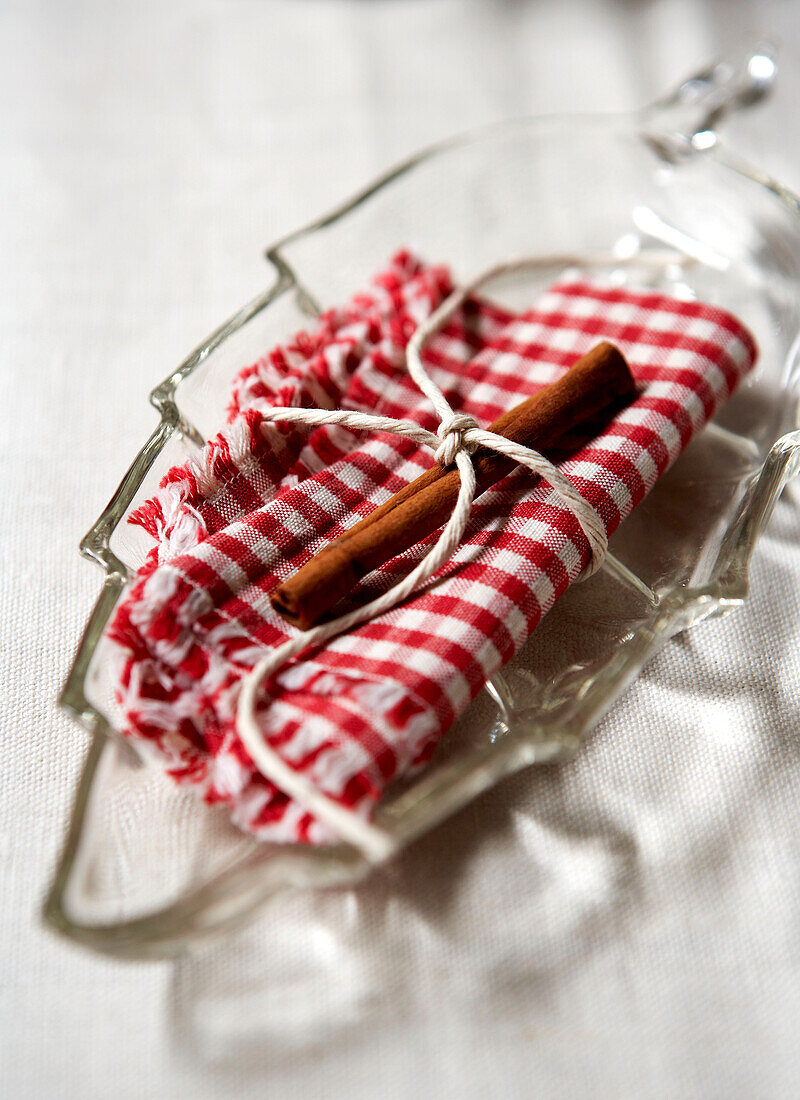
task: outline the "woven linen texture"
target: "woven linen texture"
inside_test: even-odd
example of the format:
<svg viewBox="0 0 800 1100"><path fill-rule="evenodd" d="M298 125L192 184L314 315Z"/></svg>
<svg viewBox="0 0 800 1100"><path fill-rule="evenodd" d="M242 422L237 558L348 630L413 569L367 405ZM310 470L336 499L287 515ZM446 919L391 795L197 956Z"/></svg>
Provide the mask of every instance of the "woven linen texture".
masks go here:
<svg viewBox="0 0 800 1100"><path fill-rule="evenodd" d="M399 436L263 423L262 410L278 405L355 409L414 420L435 431L437 420L405 371L404 349L411 332L453 289L446 267L428 267L401 251L368 289L241 372L234 384L228 424L198 458L169 472L158 494L130 518L151 533L156 545L121 603L108 630L118 664L118 691L128 733L159 757L175 780L194 785L208 803L226 802L236 824L266 839L319 842L332 839L327 828L255 770L235 730L235 706L241 679L265 653L294 633L269 606L269 592L321 548L432 465L432 455ZM546 484L519 469L476 500L463 545L431 584L409 601L287 665L261 692L258 716L270 745L330 797L368 817L390 781L424 765L442 735L495 671L508 661L589 560L589 545L576 521ZM578 274L563 277L530 309L515 315L483 298L473 298L425 348L424 364L453 406L486 424L559 376L602 338L618 344L641 386L639 397L560 467L600 514L610 536L749 370L757 356L753 339L733 316L711 306L587 281ZM435 536L366 578L357 598L372 598L410 570Z"/></svg>

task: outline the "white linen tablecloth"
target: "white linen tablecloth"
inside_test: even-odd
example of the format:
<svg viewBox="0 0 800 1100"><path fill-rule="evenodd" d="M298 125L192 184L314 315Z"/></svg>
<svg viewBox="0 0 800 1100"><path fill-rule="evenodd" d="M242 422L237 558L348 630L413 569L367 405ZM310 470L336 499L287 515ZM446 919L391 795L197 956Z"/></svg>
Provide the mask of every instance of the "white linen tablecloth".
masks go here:
<svg viewBox="0 0 800 1100"><path fill-rule="evenodd" d="M468 808L359 889L288 900L236 937L172 962L129 964L98 958L45 932L37 914L62 838L87 739L54 704L101 577L76 554L76 544L155 421L145 395L213 326L266 285L261 246L331 205L396 158L446 134L513 113L638 107L715 54L742 49L766 32L783 41L783 73L771 104L726 126L727 141L799 188L800 9L787 2L667 0L661 3L421 0L208 0L119 4L7 0L0 8L0 277L2 418L2 812L0 820L0 1095L21 1097L403 1097L407 1096L794 1097L800 1089L800 744L800 516L797 490L787 490L754 559L751 602L741 611L671 642L612 711L574 763L520 774Z"/></svg>

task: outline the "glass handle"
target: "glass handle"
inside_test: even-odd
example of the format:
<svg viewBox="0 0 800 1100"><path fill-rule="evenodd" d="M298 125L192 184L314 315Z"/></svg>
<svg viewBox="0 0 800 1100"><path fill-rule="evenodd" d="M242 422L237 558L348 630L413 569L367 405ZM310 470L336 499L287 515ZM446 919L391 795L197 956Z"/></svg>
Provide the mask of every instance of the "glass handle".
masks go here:
<svg viewBox="0 0 800 1100"><path fill-rule="evenodd" d="M760 102L770 94L778 71L776 47L771 43L762 41L737 64L722 60L713 62L683 81L668 95L658 100L644 111L644 129L647 137L669 160L678 160L714 145L717 139L716 128L729 113L750 107Z"/></svg>

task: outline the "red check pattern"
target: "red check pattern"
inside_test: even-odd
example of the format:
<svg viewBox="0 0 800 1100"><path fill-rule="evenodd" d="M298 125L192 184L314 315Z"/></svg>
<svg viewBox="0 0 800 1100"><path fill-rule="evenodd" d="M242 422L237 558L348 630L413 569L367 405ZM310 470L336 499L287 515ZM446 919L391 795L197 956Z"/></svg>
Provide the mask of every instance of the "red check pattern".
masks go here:
<svg viewBox="0 0 800 1100"><path fill-rule="evenodd" d="M264 424L262 410L275 405L342 407L414 419L433 431L437 421L405 371L404 350L411 332L453 289L446 268L425 266L403 251L367 291L241 372L234 385L228 424L197 459L169 472L158 494L130 519L151 533L156 545L119 606L107 632L118 661L118 693L128 734L159 757L175 780L193 785L208 802L225 802L238 825L264 838L318 842L331 839L323 825L255 770L235 730L235 706L241 679L266 652L286 639L291 630L269 607L269 591L331 540L429 467L433 457L399 436ZM433 584L411 600L286 666L261 696L258 715L269 744L324 792L355 812L368 817L389 782L423 765L443 734L495 671L508 661L589 560L589 546L578 524L547 485L518 470L477 500L464 543ZM755 362L753 338L733 316L716 308L652 293L613 288L570 276L561 279L529 310L516 316L484 299L472 299L426 347L425 364L452 404L485 424L556 378L601 339L613 340L624 352L641 386L639 398L560 468L602 516L611 535ZM360 597L376 595L410 569L425 549L417 546L366 579Z"/></svg>

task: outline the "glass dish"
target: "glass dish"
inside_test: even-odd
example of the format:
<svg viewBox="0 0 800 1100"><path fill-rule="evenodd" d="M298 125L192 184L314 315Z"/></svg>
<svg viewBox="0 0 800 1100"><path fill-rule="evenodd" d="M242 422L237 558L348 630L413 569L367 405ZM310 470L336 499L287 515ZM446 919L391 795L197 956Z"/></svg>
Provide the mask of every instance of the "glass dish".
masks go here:
<svg viewBox="0 0 800 1100"><path fill-rule="evenodd" d="M224 812L204 805L173 784L115 731L117 717L106 677L101 633L129 577L148 549L146 537L124 521L153 491L167 469L198 447L221 424L233 374L321 309L346 299L403 243L430 261L450 263L458 280L512 254L560 253L551 270L509 278L491 291L507 304L522 306L558 272L570 254L614 254L606 275L717 303L739 315L756 335L761 351L758 369L611 540L611 555L602 571L564 596L513 661L491 683L443 741L428 768L418 778L390 789L378 812L379 822L407 844L506 775L530 764L560 760L574 752L597 720L669 637L701 620L739 606L747 594L749 557L786 479L797 471L800 453L796 414L800 320L800 204L786 189L721 147L714 129L726 111L757 101L770 88L775 68L770 52L761 48L736 69L713 64L666 99L636 115L548 117L512 121L447 141L406 161L325 217L284 238L267 251L273 285L210 336L150 397L161 419L80 547L104 571L104 582L62 694L61 704L93 737L61 857L44 909L46 921L73 939L117 956L160 955L240 923L266 900L288 889L353 882L371 870L368 861L346 843L318 848L260 843L234 829ZM667 248L673 258L657 267L641 265L639 258Z"/></svg>

